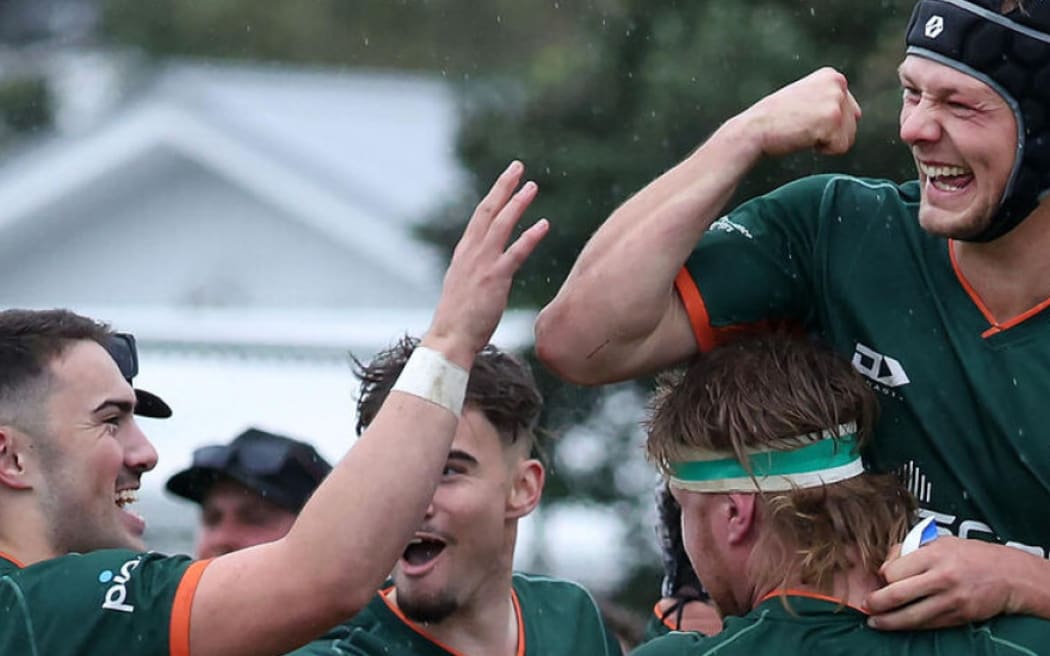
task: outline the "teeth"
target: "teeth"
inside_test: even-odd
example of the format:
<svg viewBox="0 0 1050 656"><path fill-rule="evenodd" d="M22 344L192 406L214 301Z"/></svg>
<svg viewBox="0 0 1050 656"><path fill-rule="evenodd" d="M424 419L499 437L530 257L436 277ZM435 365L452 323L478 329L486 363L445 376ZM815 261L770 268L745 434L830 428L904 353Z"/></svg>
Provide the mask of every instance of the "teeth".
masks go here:
<svg viewBox="0 0 1050 656"><path fill-rule="evenodd" d="M932 178L967 175L971 172L963 167L953 166L937 166L920 163L920 167L922 171L927 177Z"/></svg>
<svg viewBox="0 0 1050 656"><path fill-rule="evenodd" d="M945 191L959 191L964 187L960 187L953 185L948 184L943 181L930 178L930 183L935 187L940 190Z"/></svg>
<svg viewBox="0 0 1050 656"><path fill-rule="evenodd" d="M130 489L118 491L116 494L115 501L117 506L122 508L126 505L134 503L137 501L137 491Z"/></svg>

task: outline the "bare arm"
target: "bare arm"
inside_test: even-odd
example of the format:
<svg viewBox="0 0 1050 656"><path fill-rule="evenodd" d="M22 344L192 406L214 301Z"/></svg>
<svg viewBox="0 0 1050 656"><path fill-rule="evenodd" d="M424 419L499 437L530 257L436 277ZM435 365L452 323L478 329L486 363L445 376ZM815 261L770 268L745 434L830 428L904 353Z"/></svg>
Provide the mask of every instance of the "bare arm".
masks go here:
<svg viewBox="0 0 1050 656"><path fill-rule="evenodd" d="M636 377L681 361L696 351L696 343L685 311L672 283L698 241L722 210L743 177L764 156L779 156L811 147L829 154L843 153L852 146L860 110L842 75L831 69L822 69L766 97L719 128L704 145L619 207L588 242L555 299L541 312L536 325L537 352L543 362L567 380L583 384L598 384Z"/></svg>
<svg viewBox="0 0 1050 656"><path fill-rule="evenodd" d="M365 433L314 494L286 538L217 558L204 572L192 603L190 641L192 656L283 654L302 644L363 608L387 575L422 518L435 489L450 448L459 417L443 407L411 394L393 391ZM506 248L512 230L537 191L531 182L513 195L522 175L522 166L515 162L500 178L476 210L457 247L446 275L442 296L422 345L441 352L449 361L469 371L476 353L487 343L504 310L513 274L548 230L545 220L536 224Z"/></svg>

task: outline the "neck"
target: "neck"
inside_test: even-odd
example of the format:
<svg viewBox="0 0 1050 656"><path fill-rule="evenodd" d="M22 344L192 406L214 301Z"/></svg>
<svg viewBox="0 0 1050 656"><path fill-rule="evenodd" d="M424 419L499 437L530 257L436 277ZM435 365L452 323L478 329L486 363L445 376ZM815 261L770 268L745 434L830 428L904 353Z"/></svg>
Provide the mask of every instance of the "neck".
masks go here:
<svg viewBox="0 0 1050 656"><path fill-rule="evenodd" d="M509 563L503 576L493 577L464 604L451 615L440 622L427 624L422 627L428 636L459 654L488 654L514 656L517 651L519 628L517 613L512 598L511 569ZM390 592L390 600L397 606L396 588Z"/></svg>
<svg viewBox="0 0 1050 656"><path fill-rule="evenodd" d="M854 608L860 609L864 608L864 601L868 594L882 587L882 583L875 574L863 571L858 567L854 567L851 571L838 574L833 578L830 586L817 587L796 581L788 581L785 585L773 587L756 588L752 603L752 609L768 596L784 590L798 591L832 598Z"/></svg>
<svg viewBox="0 0 1050 656"><path fill-rule="evenodd" d="M952 242L955 258L960 271L997 322L1005 322L1039 305L1050 297L1050 258L1046 257L1050 249L1050 199L1038 206L1034 212L1007 234L990 242Z"/></svg>
<svg viewBox="0 0 1050 656"><path fill-rule="evenodd" d="M59 556L46 538L47 532L43 520L36 510L9 498L0 500L0 540L0 552L17 561L21 566L28 566L38 562Z"/></svg>

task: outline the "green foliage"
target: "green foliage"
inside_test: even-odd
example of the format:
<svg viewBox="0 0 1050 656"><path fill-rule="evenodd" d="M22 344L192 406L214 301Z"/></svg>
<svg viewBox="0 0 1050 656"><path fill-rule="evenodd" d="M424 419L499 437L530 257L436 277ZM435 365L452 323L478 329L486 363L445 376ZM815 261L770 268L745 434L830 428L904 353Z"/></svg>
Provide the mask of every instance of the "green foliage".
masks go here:
<svg viewBox="0 0 1050 656"><path fill-rule="evenodd" d="M16 78L0 82L0 143L6 141L14 134L35 131L49 126L52 121L52 100L45 83L41 78Z"/></svg>
<svg viewBox="0 0 1050 656"><path fill-rule="evenodd" d="M470 0L306 0L294 2L259 2L255 0L104 0L102 28L109 41L137 47L156 56L189 55L200 57L234 58L441 71L450 74L468 74L474 71L516 67L524 54L564 33L570 21L570 12L533 12L529 4L499 0L481 3Z"/></svg>
<svg viewBox="0 0 1050 656"><path fill-rule="evenodd" d="M530 213L551 218L552 232L520 277L511 301L525 307L540 307L551 299L588 237L621 202L698 146L720 123L770 92L822 66L831 65L845 73L865 113L853 151L834 160L807 153L761 164L740 186L735 202L760 194L799 176L828 170L899 179L914 175L908 152L896 142L899 89L894 68L902 58L904 29L912 3L898 0L865 3L837 0L809 4L790 0L757 0L741 3L659 0L624 0L599 6L590 4L576 16L578 38L541 48L513 85L505 81L463 89L470 97L459 138L460 156L475 178L474 190L423 229L423 237L451 249L475 200L513 157L523 160L541 189ZM624 562L628 583L619 592L619 600L643 610L657 593L648 543L651 494L640 493L638 485L617 485L624 461L641 459L636 426L606 421L609 393L571 387L546 374L541 380L548 402L549 426L585 426L604 435L608 447L588 470L558 468L548 485L547 504L592 499L634 523L636 562Z"/></svg>

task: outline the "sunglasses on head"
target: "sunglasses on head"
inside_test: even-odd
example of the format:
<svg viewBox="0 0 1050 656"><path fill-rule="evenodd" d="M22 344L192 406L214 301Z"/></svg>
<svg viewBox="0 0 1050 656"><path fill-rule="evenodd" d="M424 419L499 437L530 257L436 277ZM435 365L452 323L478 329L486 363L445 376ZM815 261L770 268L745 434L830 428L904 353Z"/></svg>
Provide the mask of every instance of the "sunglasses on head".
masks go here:
<svg viewBox="0 0 1050 656"><path fill-rule="evenodd" d="M129 383L138 375L139 367L135 337L129 333L114 333L109 336L106 349L117 364L122 375Z"/></svg>
<svg viewBox="0 0 1050 656"><path fill-rule="evenodd" d="M194 451L193 466L224 471L234 462L249 474L262 476L271 476L280 473L288 461L296 462L307 472L319 478L327 474L327 467L323 466L300 446L295 444L276 440L257 439L246 443L235 443L228 445L217 445L201 447Z"/></svg>

